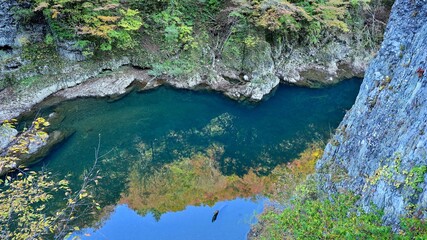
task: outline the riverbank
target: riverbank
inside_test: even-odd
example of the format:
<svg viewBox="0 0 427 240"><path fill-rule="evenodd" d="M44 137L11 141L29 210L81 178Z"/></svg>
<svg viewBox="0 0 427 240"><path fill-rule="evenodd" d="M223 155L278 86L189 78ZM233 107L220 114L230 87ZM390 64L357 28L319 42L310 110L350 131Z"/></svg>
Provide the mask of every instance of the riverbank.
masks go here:
<svg viewBox="0 0 427 240"><path fill-rule="evenodd" d="M358 52L350 47L340 44L341 51L327 52L320 51L309 58L303 56L302 49L287 59L288 63L274 64L272 59L267 57L263 64L271 67L259 66L254 62L252 71L245 74L228 69L222 61L217 62L216 66L204 65L194 72L177 76L166 73L157 76L149 65L141 64L140 60L141 56L130 57L124 56L109 56L110 60L91 60L80 62L71 62L63 59L51 65L31 66L28 71L25 66L20 68L8 71L2 71L3 76L13 77L18 83L12 86L6 87L0 91L0 120L10 119L16 117L25 112L51 95L60 96L66 99L89 96L96 97L101 97L124 94L133 83L139 86L142 90L149 89L162 85L169 85L177 88L192 89L205 89L223 92L226 96L238 100L247 99L251 101L259 101L280 83L317 87L334 83L345 78L362 75L372 55L363 51ZM326 62L314 62L316 57L333 58ZM40 67L44 69L43 73L37 72ZM271 48L269 48L267 55L271 53Z"/></svg>
<svg viewBox="0 0 427 240"><path fill-rule="evenodd" d="M367 28L364 23L365 13L361 5L349 7L348 17L343 24L349 29L325 29L316 33L315 42L278 32L272 32L243 19L236 19L232 13L242 9L230 3L223 3L230 8L216 12L216 25L212 26L204 22L199 23L200 29L191 31L191 47L182 48L180 43L169 43L164 38L164 32L147 27L141 29L132 36L132 48L112 48L107 51L81 46L85 41L68 40L56 35L52 23L43 19L38 13L26 22L17 22L10 9L17 6L23 10L29 8L12 2L4 5L2 24L9 24L11 28L5 28L0 34L0 121L16 117L57 92L66 90L59 94L66 99L74 97L95 96L100 97L124 94L133 83L144 89L150 89L162 85L194 90L205 89L222 92L228 97L238 100L260 101L280 83L311 87L330 85L347 78L363 76L368 63L373 58L382 38L383 24L365 23L374 25ZM381 23L388 15L387 5L379 4L371 7L379 12L376 16Z"/></svg>

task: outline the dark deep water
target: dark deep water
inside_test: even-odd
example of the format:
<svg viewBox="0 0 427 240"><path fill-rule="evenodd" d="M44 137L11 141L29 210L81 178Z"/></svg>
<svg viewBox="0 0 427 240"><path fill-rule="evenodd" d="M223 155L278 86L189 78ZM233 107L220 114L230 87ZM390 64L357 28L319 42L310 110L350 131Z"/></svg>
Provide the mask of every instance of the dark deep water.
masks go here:
<svg viewBox="0 0 427 240"><path fill-rule="evenodd" d="M94 161L94 151L100 138L100 152L105 155L98 165L103 177L95 195L103 210L95 219L83 220L80 227L85 229L74 233L85 239L244 239L249 230L250 224L256 221L255 214L262 211L266 198L232 193L223 199L212 197L205 201L183 202L181 207L157 207L142 204L145 192L136 190L142 178L153 174L165 164L173 170L174 163L186 158L192 159L195 153L208 151L213 146L221 152L214 160L215 168L224 176L243 176L251 170L259 175L268 175L272 169L295 158L311 143L317 141L326 141L355 100L361 83L361 79L351 79L327 88L313 89L285 86L280 86L268 100L257 104L238 103L217 93L176 90L164 87L141 93L133 92L118 101L110 102L105 99L77 99L42 109L39 114L46 116L52 112L65 117L61 122L52 121L51 129L71 130L76 132L39 164L37 168L46 167L53 173L70 174L71 187L78 187L84 170L91 167ZM169 199L167 193L158 198L172 203L178 199L191 199L189 192L175 193ZM213 212L220 209L220 213L216 222L210 222ZM191 174L180 173L183 181Z"/></svg>

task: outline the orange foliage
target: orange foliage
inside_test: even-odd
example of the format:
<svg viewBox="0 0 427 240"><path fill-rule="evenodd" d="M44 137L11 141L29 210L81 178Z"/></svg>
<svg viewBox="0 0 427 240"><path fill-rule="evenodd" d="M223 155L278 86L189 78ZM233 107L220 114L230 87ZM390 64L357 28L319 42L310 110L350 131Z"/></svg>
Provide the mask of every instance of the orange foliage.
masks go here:
<svg viewBox="0 0 427 240"><path fill-rule="evenodd" d="M322 156L323 152L323 145L318 143L313 143L305 150L301 153L298 158L292 161L285 166L279 166L275 168L272 172L270 176L272 182L271 191L268 192L271 199L278 200L288 199L294 191L298 185L304 181L308 175L314 173L315 169L315 165L318 159Z"/></svg>
<svg viewBox="0 0 427 240"><path fill-rule="evenodd" d="M82 35L87 34L104 38L108 39L109 38L108 33L113 30L118 26L114 25L108 25L105 24L95 27L84 26L78 27L78 34Z"/></svg>
<svg viewBox="0 0 427 240"><path fill-rule="evenodd" d="M216 161L223 153L223 148L216 145L207 149L205 153L196 153L189 158L184 158L170 164L166 165L155 173L149 176L142 176L137 166L133 166L129 179L128 189L127 193L123 195L120 202L127 204L141 213L146 213L153 210L159 213L164 213L170 211L179 211L184 209L189 205L199 205L203 204L212 205L218 201L233 199L237 197L251 197L261 194L267 194L276 197L294 189L296 185L302 181L309 174L313 172L315 163L322 153L321 147L317 145L313 145L299 155L301 156L291 163L277 166L269 176L258 176L255 171L251 170L241 178L236 175L226 176L222 175L216 165Z"/></svg>
<svg viewBox="0 0 427 240"><path fill-rule="evenodd" d="M120 18L121 17L113 16L97 16L97 18L103 22L117 22Z"/></svg>

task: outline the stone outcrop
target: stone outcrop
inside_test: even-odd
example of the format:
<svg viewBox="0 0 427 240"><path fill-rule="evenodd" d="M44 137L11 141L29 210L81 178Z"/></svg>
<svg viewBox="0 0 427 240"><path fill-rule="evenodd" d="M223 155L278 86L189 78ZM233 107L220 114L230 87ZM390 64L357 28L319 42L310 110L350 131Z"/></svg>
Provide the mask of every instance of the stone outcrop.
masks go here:
<svg viewBox="0 0 427 240"><path fill-rule="evenodd" d="M126 94L131 89L131 84L135 82L140 83L141 88L148 89L153 88L159 86L159 83L156 81L149 81L153 79L148 75L147 71L136 69L132 67L122 67L112 72L103 76L94 77L87 81L74 87L61 90L54 94L53 96L62 98L63 99L71 99L79 97L103 97Z"/></svg>
<svg viewBox="0 0 427 240"><path fill-rule="evenodd" d="M68 41L64 40L62 41L57 41L57 46L59 54L65 58L66 59L73 61L82 61L86 59L86 58L83 53L83 48L82 48L78 46L77 45L76 41Z"/></svg>
<svg viewBox="0 0 427 240"><path fill-rule="evenodd" d="M276 74L282 81L293 84L307 86L332 84L346 78L350 78L355 76L362 77L369 63L373 57L372 49L364 49L359 45L361 44L351 40L351 35L338 35L336 40L327 43L319 47L299 47L288 51L281 54L275 62Z"/></svg>
<svg viewBox="0 0 427 240"><path fill-rule="evenodd" d="M216 51L209 44L200 48L200 63L195 63L197 70L177 76L166 71L148 76L149 69L156 65L161 65L165 58L157 47L141 45L145 48L119 52L102 54L91 59L86 59L83 49L73 41L58 41L57 36L52 36L56 43L56 50L59 56L36 56L38 60L33 62L19 55L19 51L14 51L17 55L0 59L0 121L18 116L54 93L69 88L71 89L56 95L67 98L82 96L103 96L127 93L127 87L133 82L138 82L146 89L165 84L178 88L193 89L207 89L222 92L232 99L259 101L281 83L314 87L333 83L346 78L362 75L373 54L362 47L361 43L351 34L342 34L333 38L323 39L316 48L300 44L267 39L263 31L254 30L253 33L256 37L256 45L241 51L241 45L226 44L220 56L212 56ZM0 35L31 40L28 44L43 41L48 30L45 23L37 17L31 20L33 24L18 27L10 11L15 1L2 1L0 13L0 21L5 27L1 29ZM105 77L105 70L116 72ZM122 74L122 70L131 75ZM172 58L180 58L179 54ZM7 87L14 84L19 86Z"/></svg>
<svg viewBox="0 0 427 240"><path fill-rule="evenodd" d="M31 159L34 154L38 153L40 149L46 145L46 141L43 141L39 136L35 135L32 140L28 140L29 144L28 145L28 154L23 154L17 161L5 162L0 162L0 176L2 176L11 170L26 162L26 160ZM10 126L4 125L0 125L0 152L1 156L8 155L6 154L13 145L16 144L16 140L18 136L18 131ZM48 143L50 140L48 136Z"/></svg>
<svg viewBox="0 0 427 240"><path fill-rule="evenodd" d="M120 56L100 61L83 61L79 62L65 61L58 66L39 66L37 72L20 74L17 68L10 70L4 69L2 75L12 74L19 79L43 78L43 82L21 91L10 87L0 91L0 120L13 118L26 111L49 96L66 88L71 88L58 96L68 98L82 96L104 96L122 94L133 81L138 81L147 89L165 84L178 88L193 89L208 89L221 92L233 99L248 99L254 101L258 101L271 92L281 82L310 86L313 81L321 85L334 83L343 78L360 75L364 69L364 65L358 61L354 61L349 65L345 65L347 70L343 72L338 63L351 62L351 59L363 59L367 62L371 55L362 51L358 51L351 47L342 46L335 51L329 51L322 48L310 56L299 59L304 51L302 47L298 50L299 54L280 55L280 59L272 56L274 50L267 42L263 41L258 48L248 51L243 60L237 58L220 60L215 66L206 66L192 74L181 77L176 77L165 75L154 77L147 75L146 63L138 61L142 56L132 57ZM234 62L244 62L240 67L232 68ZM108 76L104 76L104 71L114 71ZM91 82L82 86L77 86L87 81ZM122 70L128 73L122 75ZM131 66L137 67L130 70ZM309 69L312 74L307 74ZM333 42L329 44L337 44Z"/></svg>
<svg viewBox="0 0 427 240"><path fill-rule="evenodd" d="M19 132L15 129L10 127L8 127L1 125L0 128L0 149L2 149L6 147L12 142L14 138L18 133Z"/></svg>
<svg viewBox="0 0 427 240"><path fill-rule="evenodd" d="M25 89L26 90L16 89L10 87L0 91L0 121L18 116L22 113L28 111L35 105L54 93L67 88L73 87L98 76L106 69L114 71L125 65L130 64L130 59L126 57L120 58L113 58L107 61L102 61L94 63L83 63L69 62L69 64L61 69L50 69L49 66L42 66L43 71L45 68L49 70L44 74L40 74L43 79L43 84L33 86ZM121 86L117 86L116 88L121 88Z"/></svg>
<svg viewBox="0 0 427 240"><path fill-rule="evenodd" d="M33 139L28 141L28 154L21 154L17 160L12 162L0 162L0 177L6 174L14 169L19 166L27 166L34 163L38 161L50 153L51 150L58 144L73 134L73 132L69 131L62 132L58 131L53 131L48 135L47 139L43 140L38 136L33 136ZM7 127L1 124L0 129L0 153L6 153L13 143L13 142L19 135L17 130L13 128Z"/></svg>
<svg viewBox="0 0 427 240"><path fill-rule="evenodd" d="M11 48L16 45L15 40L16 37L18 32L18 25L15 20L13 16L13 14L12 7L17 6L17 2L13 0L1 0L0 3L0 48L2 48L6 49Z"/></svg>
<svg viewBox="0 0 427 240"><path fill-rule="evenodd" d="M398 227L399 217L407 214L426 218L427 200L427 131L427 75L423 73L427 66L427 6L424 1L419 0L411 1L397 0L394 4L381 48L377 56L371 63L367 71L355 104L345 116L332 139L327 145L322 159L318 162L316 167L321 189L330 194L346 190L353 191L361 196L359 203L367 210L372 203L384 210L384 222Z"/></svg>

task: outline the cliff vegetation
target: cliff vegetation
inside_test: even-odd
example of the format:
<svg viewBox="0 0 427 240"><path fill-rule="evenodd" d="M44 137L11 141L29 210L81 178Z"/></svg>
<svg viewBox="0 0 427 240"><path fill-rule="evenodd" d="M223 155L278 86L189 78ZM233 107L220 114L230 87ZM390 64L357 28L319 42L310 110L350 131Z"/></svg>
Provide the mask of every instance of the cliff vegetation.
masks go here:
<svg viewBox="0 0 427 240"><path fill-rule="evenodd" d="M9 26L0 32L0 45L2 54L0 59L1 73L0 90L10 86L26 91L30 88L41 89L62 82L61 88L95 77L104 70L114 70L123 65L131 65L141 69L147 69L154 78L170 79L171 85L183 88L202 86L225 92L232 98L248 97L258 101L281 81L303 85L330 84L346 77L360 76L382 39L382 34L391 4L386 0L378 0L370 2L356 0L312 1L272 1L220 0L198 1L191 0L179 1L99 1L43 0L5 2L2 24ZM75 76L64 76L72 69Z"/></svg>
<svg viewBox="0 0 427 240"><path fill-rule="evenodd" d="M334 239L350 238L409 239L426 239L427 184L426 129L426 105L427 81L424 73L426 68L426 44L427 28L425 24L427 8L422 1L409 2L397 0L393 6L383 43L376 57L371 63L365 75L359 94L353 107L346 115L327 145L323 155L316 165L316 171L308 185L314 194L301 198L297 196L287 205L285 210L267 213L266 221L273 224L266 236L288 236L292 238L303 238L303 234L315 238L323 236Z"/></svg>

